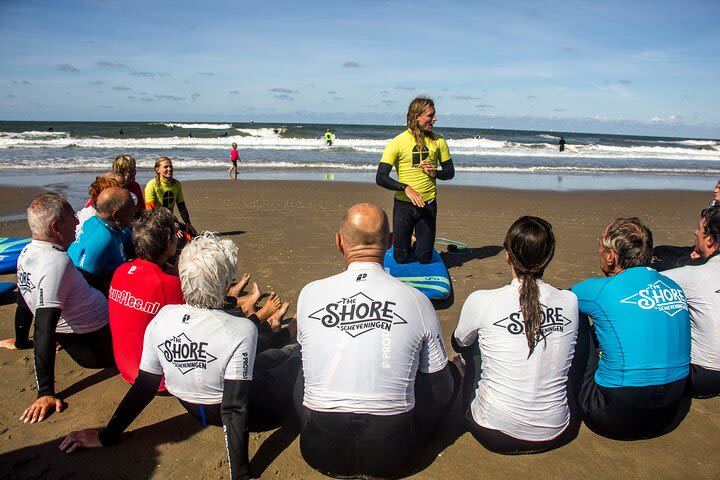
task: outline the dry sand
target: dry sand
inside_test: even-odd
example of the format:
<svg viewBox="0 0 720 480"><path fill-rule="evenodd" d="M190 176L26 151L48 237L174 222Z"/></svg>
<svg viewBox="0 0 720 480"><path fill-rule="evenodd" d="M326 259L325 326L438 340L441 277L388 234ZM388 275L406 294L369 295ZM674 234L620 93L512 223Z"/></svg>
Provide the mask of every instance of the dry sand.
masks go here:
<svg viewBox="0 0 720 480"><path fill-rule="evenodd" d="M212 427L202 430L173 398L156 398L129 428L120 444L111 448L79 452L68 457L57 450L61 437L73 429L104 426L128 387L114 371L89 371L76 366L63 351L57 356L56 387L68 404L68 408L37 425L23 425L16 419L35 398L32 351L0 351L0 399L0 478L174 478L227 478L228 471L221 429ZM564 288L590 276L598 276L597 239L602 228L615 216L639 216L653 229L656 244L690 245L699 210L708 202L708 194L681 191L575 192L567 193L454 187L442 185L439 198L438 236L468 242L473 254L444 256L453 281L454 297L437 307L447 344L464 301L472 290L498 287L510 281L510 274L500 254L502 239L509 225L521 214L541 215L553 224L558 242L556 257L546 273L546 282ZM184 183L185 195L195 228L215 231L234 240L240 248L240 270L253 272L253 278L265 290L273 289L292 302L307 282L341 271L343 262L334 248L334 233L344 209L360 201L375 202L391 213L392 194L373 185L326 182L223 181ZM420 462L412 478L431 479L505 478L570 479L589 477L608 479L720 478L720 458L716 452L720 437L720 398L694 401L685 420L673 432L653 440L622 442L601 438L583 426L574 442L554 451L530 456L502 456L486 452L468 433L463 433L456 415L451 415ZM300 455L297 434L289 425L274 431L250 434L251 467L257 476L274 479L325 478L308 467ZM12 337L14 305L0 306L0 338ZM11 189L2 189L9 213L21 213L27 199ZM0 224L1 236L29 236L25 222L5 222ZM13 275L3 275L0 281L13 280Z"/></svg>

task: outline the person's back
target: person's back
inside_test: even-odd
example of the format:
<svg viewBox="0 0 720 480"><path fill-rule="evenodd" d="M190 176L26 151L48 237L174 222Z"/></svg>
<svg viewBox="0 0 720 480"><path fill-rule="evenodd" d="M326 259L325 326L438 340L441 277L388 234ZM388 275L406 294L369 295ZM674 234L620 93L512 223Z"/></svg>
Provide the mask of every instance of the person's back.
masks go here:
<svg viewBox="0 0 720 480"><path fill-rule="evenodd" d="M577 388L585 424L595 432L611 438L624 439L650 438L662 434L677 423L678 416L682 414L690 364L690 322L685 295L677 283L649 267L653 249L651 232L638 218L617 218L604 229L600 239L600 267L606 278L588 279L572 287L571 291L577 295L580 312L589 317L592 323L582 320L577 351L588 352L581 386Z"/></svg>
<svg viewBox="0 0 720 480"><path fill-rule="evenodd" d="M295 405L300 419L300 450L306 462L318 471L334 476L394 477L406 473L416 461L426 438L448 411L457 391L459 373L449 365L438 320L430 301L418 291L403 284L383 271L382 260L391 243L387 215L379 208L370 204L358 204L347 210L336 238L336 245L344 258L346 269L343 273L310 283L302 291L298 300L298 340L301 346L303 368L296 387ZM333 455L327 455L328 449L333 449Z"/></svg>
<svg viewBox="0 0 720 480"><path fill-rule="evenodd" d="M703 398L720 394L720 294L720 255L718 255L720 246L720 207L708 207L702 211L697 227L694 232L695 238L694 250L704 263L697 266L686 266L666 271L663 273L678 283L685 293L691 318L691 392L694 397Z"/></svg>
<svg viewBox="0 0 720 480"><path fill-rule="evenodd" d="M132 384L137 376L141 358L144 333L148 325L162 307L168 304L180 304L184 303L179 277L165 274L159 266L154 263L141 259L137 259L120 266L116 271L111 282L108 299L110 326L112 334L116 363L123 379Z"/></svg>
<svg viewBox="0 0 720 480"><path fill-rule="evenodd" d="M598 368L595 378L599 385L610 387L631 387L664 384L687 377L690 351L690 330L688 312L683 291L674 281L647 267L634 267L607 278L589 279L574 286L570 289L578 295L581 310L592 318L598 342L603 353L599 360Z"/></svg>
<svg viewBox="0 0 720 480"><path fill-rule="evenodd" d="M145 335L140 369L155 374L164 374L166 389L183 402L211 405L221 403L223 392L223 379L228 378L239 380L251 380L257 339L257 329L251 321L245 318L233 316L219 309L202 309L184 305L165 305L148 325Z"/></svg>
<svg viewBox="0 0 720 480"><path fill-rule="evenodd" d="M432 373L444 367L447 359L441 340L434 338L438 331L433 306L424 295L385 273L380 265L368 262L356 262L349 265L345 272L310 284L303 289L298 300L298 318L306 319L298 327L298 340L303 349L303 363L305 378L305 406L317 411L351 412L384 415L403 413L414 407L414 381L418 369L425 373Z"/></svg>
<svg viewBox="0 0 720 480"><path fill-rule="evenodd" d="M482 290L472 293L465 302L461 316L461 322L467 322L464 329L456 332L456 336L476 330L482 362L482 374L471 406L473 418L479 425L508 433L517 438L534 441L542 441L554 438L566 428L570 420L566 385L567 375L573 355L578 324L577 298L570 292L560 290L538 280L539 300L543 317L541 329L543 337L529 356L519 297L520 282L515 278L511 284L494 290Z"/></svg>

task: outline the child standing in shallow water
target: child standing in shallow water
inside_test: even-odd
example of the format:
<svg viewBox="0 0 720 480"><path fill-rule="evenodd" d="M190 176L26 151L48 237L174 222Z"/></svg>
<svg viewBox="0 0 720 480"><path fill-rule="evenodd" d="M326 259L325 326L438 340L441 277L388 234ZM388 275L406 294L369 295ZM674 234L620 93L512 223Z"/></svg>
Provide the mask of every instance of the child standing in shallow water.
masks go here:
<svg viewBox="0 0 720 480"><path fill-rule="evenodd" d="M239 154L237 150L237 144L232 142L232 149L230 153L230 158L232 165L228 170L228 177L232 179L233 177L233 171L234 173L234 178L237 179L238 172L237 167L237 163L239 159Z"/></svg>

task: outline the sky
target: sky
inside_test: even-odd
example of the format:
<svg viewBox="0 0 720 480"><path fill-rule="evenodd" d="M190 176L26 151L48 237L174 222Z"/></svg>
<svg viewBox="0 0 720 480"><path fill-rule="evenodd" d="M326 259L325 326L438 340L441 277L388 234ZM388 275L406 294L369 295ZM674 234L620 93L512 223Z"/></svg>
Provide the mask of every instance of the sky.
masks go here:
<svg viewBox="0 0 720 480"><path fill-rule="evenodd" d="M519 129L720 138L720 1L621 0L585 1L394 1L356 0L351 2L255 1L0 0L0 120L296 122L313 123L403 124L408 103L417 95L429 95L435 100L439 126Z"/></svg>

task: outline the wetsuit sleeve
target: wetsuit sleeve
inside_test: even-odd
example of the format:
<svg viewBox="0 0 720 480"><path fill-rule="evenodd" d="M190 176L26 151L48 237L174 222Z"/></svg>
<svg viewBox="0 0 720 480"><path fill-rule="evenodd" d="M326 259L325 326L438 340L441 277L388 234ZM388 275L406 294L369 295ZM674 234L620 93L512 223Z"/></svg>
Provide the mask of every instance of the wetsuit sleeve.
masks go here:
<svg viewBox="0 0 720 480"><path fill-rule="evenodd" d="M106 428L100 432L99 437L100 443L106 447L116 443L122 433L134 420L153 399L160 385L162 375L149 373L141 369L134 383L121 402L110 420Z"/></svg>
<svg viewBox="0 0 720 480"><path fill-rule="evenodd" d="M418 372L415 384L416 406L416 414L419 418L423 418L423 423L436 424L445 416L458 390L461 383L461 376L455 365L450 361L444 368L437 372L429 374Z"/></svg>
<svg viewBox="0 0 720 480"><path fill-rule="evenodd" d="M107 298L112 278L113 272L107 272L103 274L90 272L86 270L82 269L78 269L90 287L100 291L103 295Z"/></svg>
<svg viewBox="0 0 720 480"><path fill-rule="evenodd" d="M448 159L447 161L441 162L442 169L436 170L436 178L442 180L450 180L455 176L455 171L452 159Z"/></svg>
<svg viewBox="0 0 720 480"><path fill-rule="evenodd" d="M61 315L61 308L38 308L35 313L35 321L34 338L35 346L34 353L35 371L37 384L38 388L37 393L38 398L49 395L55 396L54 383L54 372L56 352L55 333L57 325Z"/></svg>
<svg viewBox="0 0 720 480"><path fill-rule="evenodd" d="M407 185L400 182L390 177L390 173L392 169L392 165L387 163L383 163L379 163L376 175L376 184L382 187L390 190L399 191L404 191Z"/></svg>
<svg viewBox="0 0 720 480"><path fill-rule="evenodd" d="M231 480L244 480L250 478L248 448L248 412L247 407L251 381L231 380L225 379L221 407L221 416L226 443L230 468Z"/></svg>
<svg viewBox="0 0 720 480"><path fill-rule="evenodd" d="M191 224L191 219L190 221L189 213L184 202L177 201L177 206L180 213L180 215L182 219L185 224Z"/></svg>
<svg viewBox="0 0 720 480"><path fill-rule="evenodd" d="M30 328L32 324L33 316L22 295L17 295L17 305L15 315L15 347L19 349L26 349L30 348L34 345L29 339Z"/></svg>
<svg viewBox="0 0 720 480"><path fill-rule="evenodd" d="M479 305L481 302L477 291L469 297L463 305L458 323L452 338L452 345L455 351L460 353L474 344L478 337L477 312L482 312L482 307Z"/></svg>

